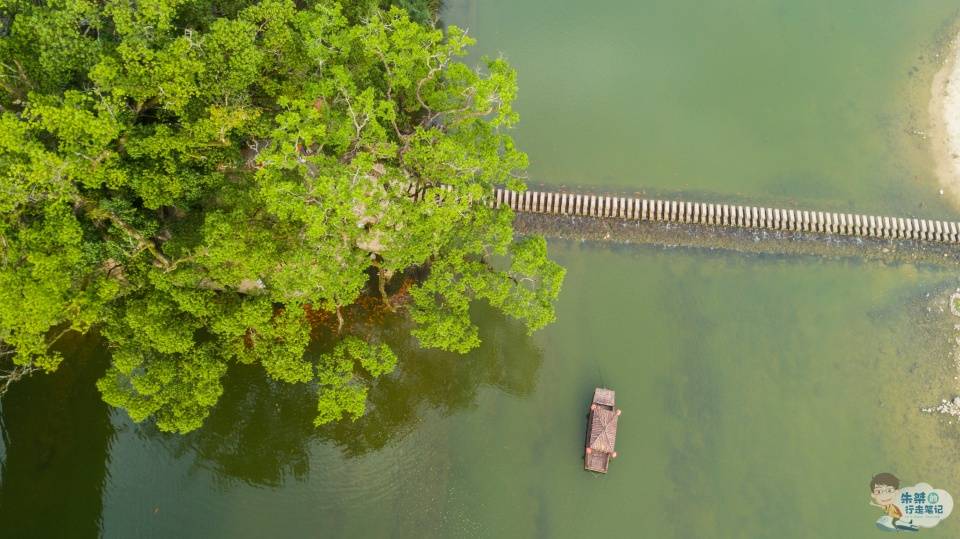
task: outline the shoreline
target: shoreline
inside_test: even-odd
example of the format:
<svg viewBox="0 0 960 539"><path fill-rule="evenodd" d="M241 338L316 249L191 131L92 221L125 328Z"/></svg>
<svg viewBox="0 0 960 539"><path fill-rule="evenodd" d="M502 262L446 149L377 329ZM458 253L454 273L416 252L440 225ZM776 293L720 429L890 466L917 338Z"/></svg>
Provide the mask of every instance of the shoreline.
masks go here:
<svg viewBox="0 0 960 539"><path fill-rule="evenodd" d="M960 208L960 33L954 33L942 55L946 59L933 77L929 110L935 170L942 193L948 197L954 207Z"/></svg>

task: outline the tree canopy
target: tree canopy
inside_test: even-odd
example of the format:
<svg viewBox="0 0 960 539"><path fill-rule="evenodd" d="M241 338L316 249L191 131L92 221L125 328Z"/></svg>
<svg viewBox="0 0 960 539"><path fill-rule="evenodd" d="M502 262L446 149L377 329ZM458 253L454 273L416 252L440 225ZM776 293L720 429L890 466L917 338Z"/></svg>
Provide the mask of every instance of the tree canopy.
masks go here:
<svg viewBox="0 0 960 539"><path fill-rule="evenodd" d="M515 71L502 59L485 60L480 70L459 61L473 41L456 26L441 31L415 21L400 7L381 8L377 2L197 0L0 0L0 351L18 372L54 371L64 358L52 348L65 332L99 330L111 347L111 366L97 385L107 403L124 408L135 421L153 418L160 429L182 433L199 427L222 393L222 379L231 363L258 364L276 381L317 387L317 424L363 414L369 382L392 371L399 359L366 325L344 322L344 311L375 298L384 309L408 309L420 345L463 353L479 345L478 332L469 315L470 302L481 299L535 331L552 321L564 270L548 259L543 237L513 237L511 210L486 205L495 184L523 190L522 172L528 161L506 132L519 119L511 105L517 92ZM335 320L337 343L323 353L306 353L316 312ZM411 197L411 188L426 192L421 201Z"/></svg>

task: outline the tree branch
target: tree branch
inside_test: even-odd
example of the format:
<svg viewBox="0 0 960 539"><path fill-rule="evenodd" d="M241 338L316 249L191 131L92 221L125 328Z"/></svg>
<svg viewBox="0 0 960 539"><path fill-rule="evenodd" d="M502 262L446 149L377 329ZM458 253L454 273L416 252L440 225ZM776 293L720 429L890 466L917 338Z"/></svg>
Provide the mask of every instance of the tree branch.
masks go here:
<svg viewBox="0 0 960 539"><path fill-rule="evenodd" d="M39 370L36 366L32 365L25 366L21 365L14 365L8 370L0 370L0 396L4 395L13 383L25 377L30 375ZM6 362L7 358L15 353L14 349L1 342L0 343L0 360Z"/></svg>
<svg viewBox="0 0 960 539"><path fill-rule="evenodd" d="M157 265L167 270L171 270L171 261L163 254L155 243L151 239L147 238L117 215L110 211L101 207L94 201L78 196L76 201L80 207L85 210L90 218L96 221L109 220L116 226L137 242L137 250L145 249L152 255Z"/></svg>

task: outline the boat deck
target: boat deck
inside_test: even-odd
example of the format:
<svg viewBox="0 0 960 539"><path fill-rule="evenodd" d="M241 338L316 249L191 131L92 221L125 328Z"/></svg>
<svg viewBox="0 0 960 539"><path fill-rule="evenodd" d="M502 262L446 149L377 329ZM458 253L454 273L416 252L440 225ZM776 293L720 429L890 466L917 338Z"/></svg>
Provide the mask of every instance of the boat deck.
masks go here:
<svg viewBox="0 0 960 539"><path fill-rule="evenodd" d="M605 453L592 453L585 456L585 469L591 471L603 473L607 473L610 459L610 455Z"/></svg>

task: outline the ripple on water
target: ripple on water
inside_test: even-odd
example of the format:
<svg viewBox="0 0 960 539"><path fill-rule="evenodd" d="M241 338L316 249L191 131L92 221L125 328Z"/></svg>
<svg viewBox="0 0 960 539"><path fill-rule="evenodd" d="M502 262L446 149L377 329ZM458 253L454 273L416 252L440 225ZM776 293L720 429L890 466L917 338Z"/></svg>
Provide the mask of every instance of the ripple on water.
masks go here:
<svg viewBox="0 0 960 539"><path fill-rule="evenodd" d="M443 425L448 419L429 409L410 432L381 449L358 456L346 456L342 450L328 443L317 443L312 447L310 485L323 508L334 508L349 504L372 506L387 503L403 506L420 503L440 503L446 497L444 493L449 466L446 431Z"/></svg>

